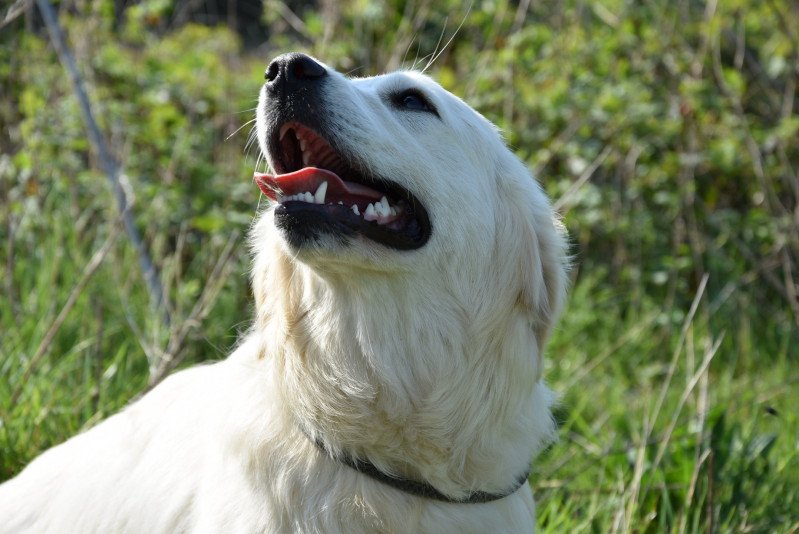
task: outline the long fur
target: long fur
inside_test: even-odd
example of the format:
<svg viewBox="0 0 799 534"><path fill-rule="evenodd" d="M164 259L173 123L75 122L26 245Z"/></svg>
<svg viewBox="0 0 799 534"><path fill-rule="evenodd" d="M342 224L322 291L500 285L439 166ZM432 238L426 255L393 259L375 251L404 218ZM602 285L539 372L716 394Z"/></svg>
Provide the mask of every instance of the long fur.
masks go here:
<svg viewBox="0 0 799 534"><path fill-rule="evenodd" d="M426 482L456 499L472 491L503 492L527 469L532 457L554 438L550 392L541 380L542 351L566 291L564 237L543 191L488 121L424 75L406 71L367 79L348 79L331 70L324 98L337 143L357 153L373 172L397 180L425 204L434 228L429 242L419 250L398 252L358 237L346 244L323 238L307 250L293 250L273 223L273 208L266 208L253 227L251 242L254 255L252 278L257 314L249 334L227 360L178 372L127 409L36 458L19 476L0 486L0 532L215 533L533 532L536 505L528 485L507 497L487 504L449 504L410 496L371 479L324 455L310 439L321 438L334 453L343 452L367 459L386 472ZM385 103L386 92L412 87L424 92L441 116L404 112ZM259 108L260 143L265 151L263 104Z"/></svg>

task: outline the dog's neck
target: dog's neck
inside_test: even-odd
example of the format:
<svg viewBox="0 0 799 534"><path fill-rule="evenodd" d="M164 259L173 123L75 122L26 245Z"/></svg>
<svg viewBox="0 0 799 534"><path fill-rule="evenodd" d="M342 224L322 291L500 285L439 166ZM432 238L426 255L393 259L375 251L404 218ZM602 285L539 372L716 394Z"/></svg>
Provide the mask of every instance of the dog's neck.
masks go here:
<svg viewBox="0 0 799 534"><path fill-rule="evenodd" d="M299 426L332 450L365 458L385 473L426 481L449 495L461 496L475 490L499 492L508 488L528 466L532 456L552 439L554 429L549 412L550 392L536 380L538 360L537 345L527 321L508 304L505 317L492 323L504 327L502 331L490 331L457 297L431 302L429 295L441 294L440 288L425 288L425 279L409 279L364 273L349 280L333 277L321 278L308 268L283 258L284 265L270 265L277 277L290 284L259 303L259 328L270 346L265 353L274 355L280 391ZM406 291L409 283L415 291Z"/></svg>

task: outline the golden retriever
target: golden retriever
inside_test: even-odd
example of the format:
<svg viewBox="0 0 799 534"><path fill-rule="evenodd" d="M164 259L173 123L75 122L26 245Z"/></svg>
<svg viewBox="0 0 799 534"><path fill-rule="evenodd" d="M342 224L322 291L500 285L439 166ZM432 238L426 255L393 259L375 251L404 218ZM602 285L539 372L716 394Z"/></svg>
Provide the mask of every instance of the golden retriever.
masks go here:
<svg viewBox="0 0 799 534"><path fill-rule="evenodd" d="M42 454L15 478L0 486L0 532L107 533L356 533L533 532L536 508L527 479L532 458L556 435L550 409L552 394L541 380L542 351L565 294L565 238L544 193L489 121L423 74L407 71L360 79L347 78L307 55L286 53L269 64L256 113L259 144L275 174L255 173L255 181L270 201L253 226L251 244L254 254L252 277L257 314L250 332L226 361L177 372L137 402L88 431Z"/></svg>

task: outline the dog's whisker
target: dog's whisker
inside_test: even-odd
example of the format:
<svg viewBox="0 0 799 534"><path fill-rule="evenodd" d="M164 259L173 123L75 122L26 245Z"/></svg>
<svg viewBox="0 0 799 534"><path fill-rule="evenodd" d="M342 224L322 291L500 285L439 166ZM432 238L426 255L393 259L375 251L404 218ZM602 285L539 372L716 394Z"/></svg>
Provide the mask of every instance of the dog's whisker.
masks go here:
<svg viewBox="0 0 799 534"><path fill-rule="evenodd" d="M254 118L245 123L228 136L227 136L225 140L227 141L228 140L235 135L244 128L249 125L253 123L258 119Z"/></svg>
<svg viewBox="0 0 799 534"><path fill-rule="evenodd" d="M401 64L404 65L406 62L407 58L407 54L408 54L416 39L418 35L418 32L414 32L406 47L405 51L402 58ZM413 70L413 66L412 69L410 70Z"/></svg>
<svg viewBox="0 0 799 534"><path fill-rule="evenodd" d="M423 73L427 71L427 70L435 60L438 56L437 57L437 52L446 31L446 27L448 22L448 17L445 17L441 32L438 39L433 51L430 55L430 59L425 66L421 71Z"/></svg>
<svg viewBox="0 0 799 534"><path fill-rule="evenodd" d="M438 58L448 48L463 26L472 8L473 2L470 2L466 12L463 17L459 25L455 31L441 50L437 53L434 52L432 59L430 60L422 71L422 72L426 72L428 69ZM436 46L436 50L439 45L444 34L444 30L442 28L442 33ZM448 19L445 19L444 28L446 28L446 24Z"/></svg>
<svg viewBox="0 0 799 534"><path fill-rule="evenodd" d="M244 148L245 156L249 156L249 151L253 148L254 144L257 139L257 128L253 127L248 135L248 138L245 144Z"/></svg>

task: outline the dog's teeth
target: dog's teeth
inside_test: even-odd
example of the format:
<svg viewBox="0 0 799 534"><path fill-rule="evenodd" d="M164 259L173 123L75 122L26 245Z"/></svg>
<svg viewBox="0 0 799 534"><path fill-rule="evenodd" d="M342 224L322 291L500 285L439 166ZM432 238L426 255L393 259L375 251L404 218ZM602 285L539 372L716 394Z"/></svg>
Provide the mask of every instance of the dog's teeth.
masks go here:
<svg viewBox="0 0 799 534"><path fill-rule="evenodd" d="M303 152L302 157L303 165L307 167L309 163L311 155L307 152Z"/></svg>
<svg viewBox="0 0 799 534"><path fill-rule="evenodd" d="M284 125L281 129L280 131L279 140L282 141L282 140L290 128L289 125Z"/></svg>
<svg viewBox="0 0 799 534"><path fill-rule="evenodd" d="M372 221L377 219L378 217L374 206L371 202L367 207L364 213L364 219L368 221Z"/></svg>
<svg viewBox="0 0 799 534"><path fill-rule="evenodd" d="M343 205L343 201L338 201L338 205Z"/></svg>
<svg viewBox="0 0 799 534"><path fill-rule="evenodd" d="M391 213L391 207L386 197L384 196L379 204L378 214L383 215L381 216L388 217ZM378 208L378 205L375 206Z"/></svg>
<svg viewBox="0 0 799 534"><path fill-rule="evenodd" d="M277 194L276 197L276 199L278 203L282 203L286 201L287 199L283 195Z"/></svg>
<svg viewBox="0 0 799 534"><path fill-rule="evenodd" d="M302 200L303 200L308 203L314 203L314 196L309 192L305 192Z"/></svg>
<svg viewBox="0 0 799 534"><path fill-rule="evenodd" d="M354 205L351 206L351 208L355 215L360 215L359 209L358 206L354 204Z"/></svg>
<svg viewBox="0 0 799 534"><path fill-rule="evenodd" d="M391 216L395 216L397 215L397 211L395 207L391 207L389 211Z"/></svg>
<svg viewBox="0 0 799 534"><path fill-rule="evenodd" d="M306 150L307 143L306 143L305 139L300 139L299 145L300 144L301 151L305 152Z"/></svg>
<svg viewBox="0 0 799 534"><path fill-rule="evenodd" d="M314 196L314 202L317 204L324 204L325 196L326 196L326 192L328 185L326 180L321 184L320 184Z"/></svg>

